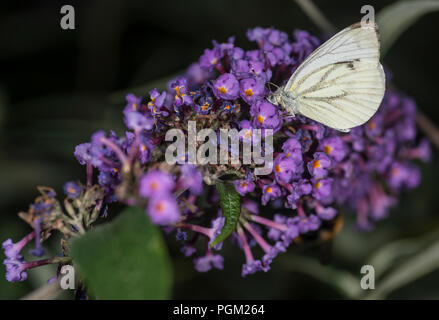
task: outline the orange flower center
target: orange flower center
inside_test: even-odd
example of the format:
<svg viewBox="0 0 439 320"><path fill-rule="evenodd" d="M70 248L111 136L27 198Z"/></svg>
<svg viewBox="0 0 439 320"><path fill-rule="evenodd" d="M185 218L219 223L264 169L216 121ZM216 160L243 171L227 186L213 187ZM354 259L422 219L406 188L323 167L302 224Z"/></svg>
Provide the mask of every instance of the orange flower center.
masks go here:
<svg viewBox="0 0 439 320"><path fill-rule="evenodd" d="M260 124L264 124L263 123L265 119L263 116L259 115L257 118L257 119Z"/></svg>
<svg viewBox="0 0 439 320"><path fill-rule="evenodd" d="M250 89L246 89L245 92L246 95L250 97L253 95L253 91Z"/></svg>
<svg viewBox="0 0 439 320"><path fill-rule="evenodd" d="M332 148L328 145L327 144L324 148L324 150L326 154L330 154L332 150Z"/></svg>
<svg viewBox="0 0 439 320"><path fill-rule="evenodd" d="M272 189L273 188L270 187L266 188L266 192L269 193L273 192L272 191Z"/></svg>
<svg viewBox="0 0 439 320"><path fill-rule="evenodd" d="M275 166L275 171L279 173L279 172L283 171L282 170L279 164Z"/></svg>
<svg viewBox="0 0 439 320"><path fill-rule="evenodd" d="M156 190L157 190L159 186L157 182L155 181L153 181L150 185L151 189L155 191Z"/></svg>
<svg viewBox="0 0 439 320"><path fill-rule="evenodd" d="M320 161L319 160L315 160L313 163L313 167L314 169L317 168L321 167Z"/></svg>
<svg viewBox="0 0 439 320"><path fill-rule="evenodd" d="M159 202L156 206L156 210L160 212L164 211L164 206L162 202Z"/></svg>
<svg viewBox="0 0 439 320"><path fill-rule="evenodd" d="M208 108L209 107L209 103L207 102L203 105L201 106L203 107L201 107L203 111L206 111Z"/></svg>
<svg viewBox="0 0 439 320"><path fill-rule="evenodd" d="M69 193L74 194L76 193L76 190L72 187L68 187L67 189Z"/></svg>
<svg viewBox="0 0 439 320"><path fill-rule="evenodd" d="M219 92L222 94L223 94L227 93L227 89L223 86L222 86L218 88Z"/></svg>

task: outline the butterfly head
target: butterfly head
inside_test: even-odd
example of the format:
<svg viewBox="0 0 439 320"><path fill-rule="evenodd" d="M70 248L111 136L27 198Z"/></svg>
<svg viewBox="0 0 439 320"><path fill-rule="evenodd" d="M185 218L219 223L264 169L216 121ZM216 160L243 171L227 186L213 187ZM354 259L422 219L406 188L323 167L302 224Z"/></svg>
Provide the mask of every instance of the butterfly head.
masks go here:
<svg viewBox="0 0 439 320"><path fill-rule="evenodd" d="M275 92L270 94L267 98L268 101L273 104L277 106L282 104L282 92L281 88L280 88L275 91Z"/></svg>

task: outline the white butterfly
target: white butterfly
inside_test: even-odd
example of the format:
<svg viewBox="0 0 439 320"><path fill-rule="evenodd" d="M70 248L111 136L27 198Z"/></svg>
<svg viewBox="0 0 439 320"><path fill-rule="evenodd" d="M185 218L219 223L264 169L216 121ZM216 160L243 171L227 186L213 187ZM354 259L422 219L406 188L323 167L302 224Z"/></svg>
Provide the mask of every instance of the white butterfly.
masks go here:
<svg viewBox="0 0 439 320"><path fill-rule="evenodd" d="M339 32L315 50L296 70L290 78L287 84L268 97L269 101L276 105L282 105L291 115L300 114L319 122L329 127L345 132L368 121L376 112L383 98L385 87L385 75L379 60L380 55L379 48L378 27L374 24L367 24L363 27L359 22Z"/></svg>

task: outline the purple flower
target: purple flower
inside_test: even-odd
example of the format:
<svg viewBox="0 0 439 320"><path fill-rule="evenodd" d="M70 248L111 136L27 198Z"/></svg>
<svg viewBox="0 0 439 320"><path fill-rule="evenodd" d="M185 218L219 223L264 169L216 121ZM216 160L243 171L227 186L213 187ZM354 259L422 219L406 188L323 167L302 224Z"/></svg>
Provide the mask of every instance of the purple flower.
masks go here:
<svg viewBox="0 0 439 320"><path fill-rule="evenodd" d="M310 182L306 179L302 179L300 180L292 183L290 193L287 197L287 204L286 206L293 209L296 209L298 200L304 195L309 195L312 191L312 186Z"/></svg>
<svg viewBox="0 0 439 320"><path fill-rule="evenodd" d="M28 264L25 262L23 257L20 253L23 248L35 237L35 232L32 232L16 243L13 243L11 239L8 239L2 243L2 247L4 251L6 258L3 262L6 268L6 279L11 282L23 281L27 279L27 273L24 271L29 268Z"/></svg>
<svg viewBox="0 0 439 320"><path fill-rule="evenodd" d="M234 103L229 101L224 100L221 105L220 110L225 113L231 113L235 111L236 107Z"/></svg>
<svg viewBox="0 0 439 320"><path fill-rule="evenodd" d="M322 140L319 144L319 150L325 152L328 156L337 161L341 161L345 157L347 152L346 147L342 139L338 136L333 136Z"/></svg>
<svg viewBox="0 0 439 320"><path fill-rule="evenodd" d="M250 72L252 75L257 77L260 81L265 82L269 81L271 79L272 73L271 69L266 70L265 67L265 63L262 61L249 60L249 66ZM265 90L265 85L264 87L264 93L267 94L267 90Z"/></svg>
<svg viewBox="0 0 439 320"><path fill-rule="evenodd" d="M174 106L179 107L183 105L192 105L193 103L193 99L189 92L188 88L187 87L187 82L186 78L182 77L179 77L173 81L170 85L171 89L174 90L175 94L174 99Z"/></svg>
<svg viewBox="0 0 439 320"><path fill-rule="evenodd" d="M337 211L334 208L330 207L324 207L319 204L317 204L316 207L316 212L319 218L320 218L323 220L331 220L337 215Z"/></svg>
<svg viewBox="0 0 439 320"><path fill-rule="evenodd" d="M81 191L81 186L76 182L70 181L65 184L63 188L65 193L68 197L72 199L76 199L80 195Z"/></svg>
<svg viewBox="0 0 439 320"><path fill-rule="evenodd" d="M195 269L199 272L206 272L212 269L212 267L221 270L223 269L223 265L224 261L223 257L220 255L207 254L206 256L199 257L194 259Z"/></svg>
<svg viewBox="0 0 439 320"><path fill-rule="evenodd" d="M82 165L84 165L91 162L92 158L91 149L91 143L82 143L84 144L80 144L75 147L74 155L79 163Z"/></svg>
<svg viewBox="0 0 439 320"><path fill-rule="evenodd" d="M161 225L167 225L175 223L180 219L180 213L178 207L177 202L173 196L166 194L157 194L149 199L148 207L147 211L152 222Z"/></svg>
<svg viewBox="0 0 439 320"><path fill-rule="evenodd" d="M191 89L193 89L197 88L210 78L210 72L205 69L207 68L202 68L199 63L194 63L190 65L186 71L185 77L188 79L188 84Z"/></svg>
<svg viewBox="0 0 439 320"><path fill-rule="evenodd" d="M199 114L204 115L205 115L209 114L212 108L213 102L213 101L212 97L208 96L210 97L202 97L196 105L196 110Z"/></svg>
<svg viewBox="0 0 439 320"><path fill-rule="evenodd" d="M288 39L288 35L284 32L278 30L274 30L274 29L269 32L267 39L271 44L278 47L285 43Z"/></svg>
<svg viewBox="0 0 439 320"><path fill-rule="evenodd" d="M408 148L404 149L401 153L403 157L405 157L409 159L419 159L423 161L424 162L428 162L430 161L432 156L431 153L431 149L430 144L428 140L424 138L420 142L418 146L414 148Z"/></svg>
<svg viewBox="0 0 439 320"><path fill-rule="evenodd" d="M271 224L268 231L267 236L269 239L277 241L280 237L283 232L278 226L283 226L286 220L286 217L280 214L274 214L274 224Z"/></svg>
<svg viewBox="0 0 439 320"><path fill-rule="evenodd" d="M285 154L285 157L294 159L296 163L301 163L303 159L302 154L302 148L300 143L297 139L293 138L290 138L282 145L282 149Z"/></svg>
<svg viewBox="0 0 439 320"><path fill-rule="evenodd" d="M114 193L116 188L120 184L121 180L121 178L118 172L114 171L100 171L100 172L98 176L98 184L105 188L105 200L108 204L109 203L117 201L117 198Z"/></svg>
<svg viewBox="0 0 439 320"><path fill-rule="evenodd" d="M27 279L26 266L22 256L20 256L16 258L8 258L4 260L4 264L6 268L6 279L10 282L21 282Z"/></svg>
<svg viewBox="0 0 439 320"><path fill-rule="evenodd" d="M253 274L259 271L264 271L264 272L268 271L268 268L264 266L260 260L252 260L242 265L242 277L244 277L250 274Z"/></svg>
<svg viewBox="0 0 439 320"><path fill-rule="evenodd" d="M297 226L299 230L300 234L302 234L306 233L310 231L314 231L318 229L320 227L321 223L320 219L316 216L316 215L312 214L307 217L303 217L299 216L293 218L294 222Z"/></svg>
<svg viewBox="0 0 439 320"><path fill-rule="evenodd" d="M322 178L327 176L328 172L328 170L331 166L331 161L329 157L325 154L321 152L316 152L313 156L314 160L309 162L307 165L308 170L312 176L316 177L317 178Z"/></svg>
<svg viewBox="0 0 439 320"><path fill-rule="evenodd" d="M379 184L375 184L370 190L369 197L370 201L371 215L375 220L383 219L387 215L389 208L396 204L396 199L393 197L386 194L383 189Z"/></svg>
<svg viewBox="0 0 439 320"><path fill-rule="evenodd" d="M133 94L127 94L126 97L127 104L124 110L126 112L133 111L137 111L140 109L142 97L138 97Z"/></svg>
<svg viewBox="0 0 439 320"><path fill-rule="evenodd" d="M299 227L295 221L295 218L288 218L286 221L287 228L283 234L281 236L282 243L286 246L288 246L294 239L298 237L300 232Z"/></svg>
<svg viewBox="0 0 439 320"><path fill-rule="evenodd" d="M166 92L163 92L161 93L156 89L155 88L149 92L150 97L150 101L148 104L148 106L153 113L154 115L156 112L157 111L153 110L154 108L159 109L163 106L166 98Z"/></svg>
<svg viewBox="0 0 439 320"><path fill-rule="evenodd" d="M154 146L150 138L146 135L144 135L140 134L138 138L139 139L139 143L138 148L139 148L138 153L138 158L140 163L142 164L146 164L150 159L151 158L154 147Z"/></svg>
<svg viewBox="0 0 439 320"><path fill-rule="evenodd" d="M139 194L143 197L147 197L145 198L151 197L153 198L160 195L169 193L174 187L174 183L173 179L171 175L162 171L154 170L147 173L140 178L139 187Z"/></svg>
<svg viewBox="0 0 439 320"><path fill-rule="evenodd" d="M178 228L177 231L176 236L176 240L179 241L186 241L187 239L187 232L183 231L182 230Z"/></svg>
<svg viewBox="0 0 439 320"><path fill-rule="evenodd" d="M332 178L325 178L327 179L323 179L313 180L313 189L312 194L315 199L320 200L327 198L331 193L333 180Z"/></svg>
<svg viewBox="0 0 439 320"><path fill-rule="evenodd" d="M240 95L248 104L252 104L253 103L257 100L261 98L266 94L265 83L261 80L253 78L248 78L240 81Z"/></svg>
<svg viewBox="0 0 439 320"><path fill-rule="evenodd" d="M200 67L210 70L219 63L222 56L221 52L219 48L215 48L213 49L205 49L204 54L200 57L199 62Z"/></svg>
<svg viewBox="0 0 439 320"><path fill-rule="evenodd" d="M188 244L184 244L181 249L181 252L185 255L183 256L188 257L192 255L196 252L196 248L192 245Z"/></svg>
<svg viewBox="0 0 439 320"><path fill-rule="evenodd" d="M252 29L248 29L247 34L246 34L248 39L251 41L261 42L265 40L266 36L270 31L270 29L265 29L260 27L256 27Z"/></svg>
<svg viewBox="0 0 439 320"><path fill-rule="evenodd" d="M276 244L270 248L268 252L266 252L264 256L261 258L262 262L265 267L269 266L272 262L278 255L279 253L287 251L286 250L286 249L281 242L276 242Z"/></svg>
<svg viewBox="0 0 439 320"><path fill-rule="evenodd" d="M125 115L125 123L128 128L134 130L135 132L139 132L143 130L149 130L153 128L154 123L154 119L146 116L138 112L127 112Z"/></svg>
<svg viewBox="0 0 439 320"><path fill-rule="evenodd" d="M383 117L380 113L376 113L364 126L366 135L370 138L373 138L380 135L382 133Z"/></svg>
<svg viewBox="0 0 439 320"><path fill-rule="evenodd" d="M419 185L420 179L420 175L418 169L410 165L397 162L395 162L390 169L388 180L387 180L391 188L395 190L398 190L406 188L413 188Z"/></svg>
<svg viewBox="0 0 439 320"><path fill-rule="evenodd" d="M293 176L298 170L296 163L293 157L288 157L284 154L280 154L275 158L274 163L274 169L276 180L279 182L288 183L292 180Z"/></svg>
<svg viewBox="0 0 439 320"><path fill-rule="evenodd" d="M237 191L241 196L245 196L248 193L253 192L255 188L255 184L250 180L235 180L234 183L235 187Z"/></svg>
<svg viewBox="0 0 439 320"><path fill-rule="evenodd" d="M281 196L282 192L280 188L277 184L273 183L272 184L264 186L263 189L263 194L261 200L262 204L265 205L271 200L274 199L276 199Z"/></svg>
<svg viewBox="0 0 439 320"><path fill-rule="evenodd" d="M243 79L249 77L251 74L251 70L250 63L248 60L244 59L236 59L238 60L233 60L231 64L231 70L234 75L239 79Z"/></svg>
<svg viewBox="0 0 439 320"><path fill-rule="evenodd" d="M421 140L421 141L416 149L415 155L421 160L425 162L429 162L430 161L432 157L431 150L430 142L425 138Z"/></svg>
<svg viewBox="0 0 439 320"><path fill-rule="evenodd" d="M274 132L278 131L282 125L282 121L277 107L270 103L264 100L260 100L251 106L250 113L252 117L253 121L252 122L254 127L259 128L273 129Z"/></svg>
<svg viewBox="0 0 439 320"><path fill-rule="evenodd" d="M216 97L222 99L229 100L233 100L239 97L239 83L235 76L229 73L224 73L217 78L213 85L213 91Z"/></svg>
<svg viewBox="0 0 439 320"><path fill-rule="evenodd" d="M180 184L184 187L189 189L192 194L198 195L202 193L203 189L203 178L201 172L195 168L196 167L190 164L185 164L181 166L181 171Z"/></svg>
<svg viewBox="0 0 439 320"><path fill-rule="evenodd" d="M35 232L32 232L26 236L18 242L14 244L10 238L6 240L2 243L2 247L4 251L6 258L13 259L17 259L21 257L20 253L23 248L35 237Z"/></svg>
<svg viewBox="0 0 439 320"><path fill-rule="evenodd" d="M295 41L292 45L292 52L297 58L297 60L302 61L319 45L319 42L317 38L312 36L307 32L302 30L297 30L293 32L295 40Z"/></svg>

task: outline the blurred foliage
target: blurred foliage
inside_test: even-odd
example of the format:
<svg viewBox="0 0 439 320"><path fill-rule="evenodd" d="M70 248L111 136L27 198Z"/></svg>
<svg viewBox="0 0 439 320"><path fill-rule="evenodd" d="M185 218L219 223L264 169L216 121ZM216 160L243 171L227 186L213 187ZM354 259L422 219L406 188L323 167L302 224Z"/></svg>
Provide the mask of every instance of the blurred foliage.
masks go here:
<svg viewBox="0 0 439 320"><path fill-rule="evenodd" d="M211 46L211 40L225 41L230 35L236 35L236 42L245 48L252 46L245 38L245 29L256 26L273 27L289 32L296 28L305 29L315 34L320 32L293 1L229 0L214 2L195 0L169 2L132 0L111 0L69 1L76 9L77 30L63 31L59 26L59 10L64 0L23 2L3 0L0 4L0 63L2 67L0 78L0 241L10 237L16 242L31 229L15 215L19 211L25 209L35 196L37 185L51 185L60 193L64 181L84 178L85 172L73 157L74 147L99 129L113 129L120 133L123 127L121 112L125 93L132 92L143 95L152 87L164 87L168 79L179 73L198 57L204 48ZM422 166L422 184L418 189L400 199L400 204L392 210L388 219L377 223L376 229L370 232L359 232L353 227L355 223L353 212L344 212L345 226L333 241L330 266L321 265L318 261L322 248L317 247L305 252L300 249L291 250L275 262L271 271L242 279L240 275L243 254L230 241L224 245L225 270L197 274L191 260L182 255L173 235L165 235L174 267L173 298L248 298L339 298L354 297L377 298L439 298L437 284L439 280L438 260L439 201L436 184L439 179L438 153L434 152L433 163ZM439 123L436 93L438 82L439 61L436 57L437 42L432 34L438 27L439 12L431 13L409 28L407 22L414 22L424 10L403 10L396 14L386 11L379 17L382 34L388 28L397 40L383 61L393 74L392 83L415 99L419 106L435 123ZM342 0L336 2L316 0L316 4L339 29L360 20L361 1ZM17 298L40 286L54 274L49 266L30 272L28 282L10 284L4 278L4 265L0 266L0 299ZM376 265L376 290L370 293L360 290L360 269L363 264ZM59 253L59 241L55 238L48 241L49 251L46 255ZM368 1L378 12L395 1ZM392 16L398 17L405 25L395 27ZM400 10L409 4L399 1L394 6ZM434 8L436 1L413 1L413 3L431 3ZM59 298L69 297L67 292Z"/></svg>
<svg viewBox="0 0 439 320"><path fill-rule="evenodd" d="M377 23L380 29L381 49L382 56L384 56L400 35L418 19L425 14L431 12L439 10L439 2L434 0L433 1L425 0L402 0L396 2L393 4L386 7L380 11L377 17Z"/></svg>

